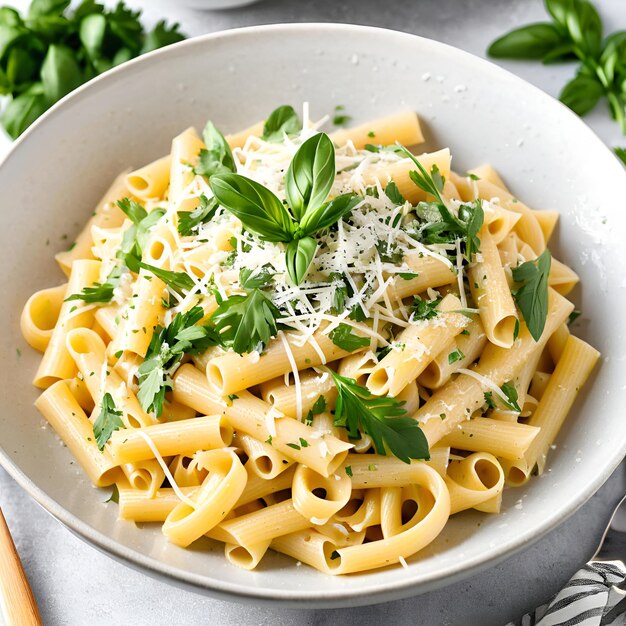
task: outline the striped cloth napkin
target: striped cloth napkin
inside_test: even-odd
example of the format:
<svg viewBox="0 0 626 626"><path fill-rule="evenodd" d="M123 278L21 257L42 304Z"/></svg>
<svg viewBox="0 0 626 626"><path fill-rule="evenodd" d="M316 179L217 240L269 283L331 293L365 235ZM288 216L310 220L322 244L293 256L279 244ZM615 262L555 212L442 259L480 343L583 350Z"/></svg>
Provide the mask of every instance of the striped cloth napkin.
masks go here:
<svg viewBox="0 0 626 626"><path fill-rule="evenodd" d="M538 608L533 612L523 616L519 626L626 626L626 568L622 561L590 561L570 579L568 583L549 603ZM506 626L516 626L512 622Z"/></svg>

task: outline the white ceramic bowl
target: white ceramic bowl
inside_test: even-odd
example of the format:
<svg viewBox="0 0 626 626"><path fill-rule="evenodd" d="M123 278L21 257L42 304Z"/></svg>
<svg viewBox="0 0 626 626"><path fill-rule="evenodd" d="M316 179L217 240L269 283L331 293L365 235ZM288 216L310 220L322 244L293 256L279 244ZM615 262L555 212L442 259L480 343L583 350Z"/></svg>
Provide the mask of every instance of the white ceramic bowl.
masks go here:
<svg viewBox="0 0 626 626"><path fill-rule="evenodd" d="M14 478L53 515L93 545L139 568L217 595L301 606L341 606L395 599L440 586L491 565L532 542L565 519L598 489L624 455L626 439L624 364L625 359L623 244L626 234L623 199L626 194L626 174L612 154L574 114L544 93L497 67L451 47L407 34L364 27L325 24L269 26L230 31L193 39L135 60L98 78L61 101L18 141L0 168L0 205L3 211L0 248L4 252L1 363L0 461ZM553 246L557 256L574 267L583 279L575 298L584 314L579 333L601 350L605 358L577 403L550 456L549 471L523 489L507 491L501 516L467 512L452 519L439 539L402 567L333 579L278 555L271 555L255 573L236 569L226 562L221 548L183 550L167 543L158 528L139 528L116 520L116 504L103 505L105 495L90 485L70 455L32 407L37 392L29 385L39 357L20 339L18 321L22 305L34 290L61 282L51 254L72 239L115 174L127 166L142 164L169 151L170 138L192 123L200 128L209 117L227 133L254 123L280 103L300 104L310 100L312 113L320 116L341 103L357 122L408 106L421 114L430 146L451 146L457 171L490 160L519 196L533 207L558 209L563 215Z"/></svg>

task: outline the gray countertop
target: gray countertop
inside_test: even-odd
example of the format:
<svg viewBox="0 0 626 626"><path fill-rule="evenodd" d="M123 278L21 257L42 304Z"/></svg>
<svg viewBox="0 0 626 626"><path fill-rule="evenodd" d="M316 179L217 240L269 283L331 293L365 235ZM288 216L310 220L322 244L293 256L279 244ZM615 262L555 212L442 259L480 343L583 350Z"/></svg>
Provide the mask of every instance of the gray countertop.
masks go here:
<svg viewBox="0 0 626 626"><path fill-rule="evenodd" d="M44 512L0 468L0 504L11 528L46 625L108 625L115 624L152 625L176 623L234 625L313 625L338 624L366 626L370 624L477 625L502 625L549 599L592 554L612 508L626 491L626 463L622 465L594 497L573 516L539 542L507 560L470 579L433 592L401 601L354 609L322 610L280 610L218 601L168 585L122 565L85 544ZM153 22L165 16L180 22L189 35L255 24L303 21L331 21L361 23L406 31L443 41L482 56L489 41L514 26L545 18L541 0L395 0L309 1L269 0L233 11L199 12L182 8L177 0L126 0L129 4L144 7L146 21ZM573 71L572 67L552 66L511 62L503 65L555 96ZM626 145L623 137L602 106L586 120L609 145ZM626 28L626 11L622 0L596 0L608 29ZM11 3L21 9L29 3L25 0Z"/></svg>

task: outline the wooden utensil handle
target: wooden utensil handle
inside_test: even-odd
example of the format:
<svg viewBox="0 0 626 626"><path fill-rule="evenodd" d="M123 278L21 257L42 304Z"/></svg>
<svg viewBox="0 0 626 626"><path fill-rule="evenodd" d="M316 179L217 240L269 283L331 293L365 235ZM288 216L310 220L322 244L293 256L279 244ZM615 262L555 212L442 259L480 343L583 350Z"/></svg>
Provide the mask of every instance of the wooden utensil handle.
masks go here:
<svg viewBox="0 0 626 626"><path fill-rule="evenodd" d="M3 610L7 626L38 626L42 624L37 605L4 517L0 509L0 606Z"/></svg>

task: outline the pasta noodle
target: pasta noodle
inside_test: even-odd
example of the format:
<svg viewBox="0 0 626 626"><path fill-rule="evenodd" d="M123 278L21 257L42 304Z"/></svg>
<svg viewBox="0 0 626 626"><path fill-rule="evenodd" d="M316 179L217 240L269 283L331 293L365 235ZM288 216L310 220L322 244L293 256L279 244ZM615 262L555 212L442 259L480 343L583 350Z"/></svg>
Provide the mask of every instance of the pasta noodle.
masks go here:
<svg viewBox="0 0 626 626"><path fill-rule="evenodd" d="M43 355L33 383L43 391L35 404L96 487L118 486L120 521L159 523L166 539L179 548L202 548L198 540L222 542L227 565L254 571L272 549L334 576L402 564L445 532L449 517L472 508L490 515L501 511L504 487L522 484L545 469L547 454L600 354L570 332L567 322L574 305L566 298L580 280L574 270L552 257L546 247L559 217L555 210L532 211L511 193L493 167L485 164L462 176L452 171L449 148L413 156L406 147L424 142L417 114L408 110L326 135L306 105L302 122L289 105L243 131L225 136L209 123L201 136L191 127L174 137L170 154L118 176L70 250L56 255L67 282L35 292L24 305L20 325L26 341Z"/></svg>

